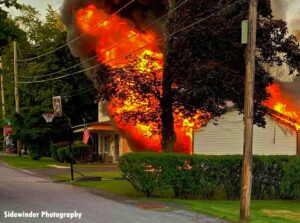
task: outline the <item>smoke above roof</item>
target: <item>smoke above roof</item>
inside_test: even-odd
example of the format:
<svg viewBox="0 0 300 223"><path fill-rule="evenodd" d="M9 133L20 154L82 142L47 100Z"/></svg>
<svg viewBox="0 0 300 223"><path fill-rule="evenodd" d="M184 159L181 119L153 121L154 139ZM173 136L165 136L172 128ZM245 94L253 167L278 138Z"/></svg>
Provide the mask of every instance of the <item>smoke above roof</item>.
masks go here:
<svg viewBox="0 0 300 223"><path fill-rule="evenodd" d="M86 35L82 38L77 38L84 35L76 23L76 12L80 9L85 8L91 4L97 7L97 9L105 11L108 15L112 15L132 1L130 0L64 0L61 10L62 21L66 26L68 30L67 42L71 41L69 47L73 55L80 58L82 62L89 60L89 62L82 65L85 67L90 67L98 63L97 59L91 60L89 59L97 54L96 53L93 46L95 42L95 38ZM118 13L119 16L126 19L135 26L137 30L141 29L148 25L166 13L167 9L165 5L165 1L157 0L135 0L125 8ZM162 34L165 21L161 21L151 27L152 31L157 33ZM91 79L93 79L94 70L93 69L86 72ZM99 21L95 21L96 26ZM78 39L75 41L71 40Z"/></svg>
<svg viewBox="0 0 300 223"><path fill-rule="evenodd" d="M273 11L275 18L281 19L285 20L288 24L289 29L292 33L298 30L300 30L300 1L298 0L271 0Z"/></svg>

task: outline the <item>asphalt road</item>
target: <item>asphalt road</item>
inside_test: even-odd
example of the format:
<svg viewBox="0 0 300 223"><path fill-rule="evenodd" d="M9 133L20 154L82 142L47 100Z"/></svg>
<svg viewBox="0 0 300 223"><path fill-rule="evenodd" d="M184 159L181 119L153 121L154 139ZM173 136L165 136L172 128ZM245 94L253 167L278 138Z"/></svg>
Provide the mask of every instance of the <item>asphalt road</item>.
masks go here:
<svg viewBox="0 0 300 223"><path fill-rule="evenodd" d="M191 213L183 211L173 211L165 212L141 209L134 206L107 199L89 192L86 189L64 184L58 184L32 174L9 168L0 163L0 223L19 222L24 223L28 222L32 223L37 222L73 222L96 223L180 223L209 222L220 222L215 219L208 218L204 216L195 215ZM71 214L61 219L51 216L54 211L56 214L63 213L76 213L82 213L81 219L77 218L70 219ZM5 214L8 216L19 213L20 214L32 212L30 218L15 218L5 218ZM32 214L39 214L38 218L32 218ZM46 213L48 217L45 219Z"/></svg>

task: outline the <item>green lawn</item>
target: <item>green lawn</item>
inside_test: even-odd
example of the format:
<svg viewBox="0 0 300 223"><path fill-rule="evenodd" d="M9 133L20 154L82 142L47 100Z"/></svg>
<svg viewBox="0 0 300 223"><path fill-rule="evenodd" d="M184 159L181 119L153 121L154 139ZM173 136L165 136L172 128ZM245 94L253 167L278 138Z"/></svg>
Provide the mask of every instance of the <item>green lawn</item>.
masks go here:
<svg viewBox="0 0 300 223"><path fill-rule="evenodd" d="M251 202L251 223L291 223L300 222L300 201L283 201L279 200L263 201L258 201L256 200ZM239 217L239 201L213 201L191 200L172 200L177 203L186 204L190 205L190 209L193 211L204 213L221 218L234 222L237 222Z"/></svg>
<svg viewBox="0 0 300 223"><path fill-rule="evenodd" d="M300 222L300 201L273 201L252 201L251 214L251 223L293 223ZM238 222L239 214L239 201L224 201L216 200L212 201L196 200L163 199L163 201L171 202L188 205L190 210L195 212L204 213L234 222ZM72 182L73 185L98 189L118 194L132 198L143 198L143 196L136 192L128 182L123 180L112 180L113 178L120 177L118 172L97 172L93 173L85 173L89 176L102 176L103 181L98 181ZM69 175L62 175L58 176L55 176L54 179L61 180L70 180ZM162 201L162 198L151 198L150 200ZM77 178L80 175L76 175Z"/></svg>
<svg viewBox="0 0 300 223"><path fill-rule="evenodd" d="M36 168L45 168L50 167L47 165L64 165L58 162L57 162L50 158L42 158L39 160L33 160L29 157L28 156L24 156L20 157L16 155L12 155L8 156L1 156L0 160L11 166L17 168L29 169Z"/></svg>
<svg viewBox="0 0 300 223"><path fill-rule="evenodd" d="M93 188L111 192L114 193L134 198L142 198L143 196L136 192L132 186L131 185L131 184L124 180L117 180L122 177L118 171L115 171L111 172L87 172L83 174L86 176L100 176L102 177L102 181L77 181L70 183L77 186ZM52 177L52 179L57 180L64 180L68 181L70 180L70 176L69 174L65 174L63 175L59 175ZM75 179L79 177L81 176L78 174L74 174Z"/></svg>
<svg viewBox="0 0 300 223"><path fill-rule="evenodd" d="M251 223L291 223L300 222L300 201L252 201L251 214ZM216 201L191 200L165 199L162 201L174 202L180 204L187 204L190 210L218 217L234 222L238 222L239 212L239 201L224 201L220 200ZM136 192L128 181L117 179L121 177L118 171L114 171L112 172L93 172L83 173L87 176L100 176L104 179L101 181L82 181L72 182L73 185L98 189L133 198L143 198L143 196ZM36 168L45 168L50 167L47 165L70 165L68 164L63 164L55 161L49 158L43 158L39 161L35 161L30 158L25 156L21 157L15 156L2 156L1 160L11 166L18 168L23 168L27 169ZM89 164L80 164L75 167L110 167L109 165ZM55 180L70 180L70 175L68 174L55 176L52 178ZM151 198L151 200L161 201L161 198ZM75 178L79 177L79 175L75 173Z"/></svg>
<svg viewBox="0 0 300 223"><path fill-rule="evenodd" d="M51 167L49 165L70 166L70 164L63 163L56 161L51 158L46 158L44 157L39 160L33 160L28 156L23 156L19 157L18 155L10 155L8 156L1 156L0 159L1 160L5 163L13 167L18 168L30 169L35 168L47 168ZM110 164L92 163L90 164L76 164L75 163L74 168L97 168L95 167L102 168L106 168L115 167L115 165Z"/></svg>

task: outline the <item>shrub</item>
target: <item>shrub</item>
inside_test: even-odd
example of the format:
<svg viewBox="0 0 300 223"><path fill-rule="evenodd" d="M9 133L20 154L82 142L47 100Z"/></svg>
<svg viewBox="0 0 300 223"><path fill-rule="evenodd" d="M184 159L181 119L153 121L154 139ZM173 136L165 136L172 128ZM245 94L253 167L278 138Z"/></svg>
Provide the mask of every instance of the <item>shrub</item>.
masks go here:
<svg viewBox="0 0 300 223"><path fill-rule="evenodd" d="M59 161L58 153L57 150L59 149L59 145L57 144L52 144L51 143L50 148L51 157L55 160Z"/></svg>
<svg viewBox="0 0 300 223"><path fill-rule="evenodd" d="M29 156L34 160L38 160L43 156L43 152L42 151L38 145L36 145L32 144L34 145L29 145L28 148L29 152Z"/></svg>
<svg viewBox="0 0 300 223"><path fill-rule="evenodd" d="M298 158L296 159L294 159L288 163L287 164L283 169L283 177L281 186L281 190L283 198L294 199L300 199L300 159Z"/></svg>
<svg viewBox="0 0 300 223"><path fill-rule="evenodd" d="M89 153L90 155L90 146L86 145L82 143L79 143L72 145L72 153L73 157L75 160L76 161L82 163L87 161L88 159Z"/></svg>
<svg viewBox="0 0 300 223"><path fill-rule="evenodd" d="M283 168L291 157L285 156L253 156L253 178L252 195L254 199L277 199L281 198L280 190L283 174Z"/></svg>
<svg viewBox="0 0 300 223"><path fill-rule="evenodd" d="M228 199L236 199L240 197L241 180L242 164L242 157L238 155L233 155L235 156L219 156L222 157L221 163L222 161L223 175L224 173L222 180L221 187L225 194Z"/></svg>
<svg viewBox="0 0 300 223"><path fill-rule="evenodd" d="M153 193L160 185L162 183L161 166L160 160L159 158L159 154L151 154L145 153L141 157L139 153L132 153L122 157L119 163L122 173L121 171L123 177L132 184L132 185L138 192L143 194L149 198ZM155 156L156 158L152 157Z"/></svg>
<svg viewBox="0 0 300 223"><path fill-rule="evenodd" d="M147 196L148 197L152 195L155 190L160 190L168 188L173 188L174 196L180 198L194 198L200 196L204 198L212 198L215 194L220 185L222 175L216 174L221 172L220 165L216 165L216 161L211 157L210 159L205 159L200 156L190 156L182 154L171 154L139 153L132 153L121 157L119 164L123 177L130 182L137 191Z"/></svg>
<svg viewBox="0 0 300 223"><path fill-rule="evenodd" d="M58 158L60 162L69 162L70 153L68 147L64 147L60 148L57 150Z"/></svg>
<svg viewBox="0 0 300 223"><path fill-rule="evenodd" d="M196 198L211 199L215 197L217 191L222 190L229 199L234 199L239 198L241 185L242 160L242 156L214 156L175 154L156 153L131 153L121 157L119 164L121 172L124 178L130 182L137 191L149 197L153 194L155 190L162 191L168 188L172 189L176 198ZM253 156L252 198L257 199L267 199L292 198L296 199L300 198L300 171L299 158L284 156ZM293 161L295 159L299 162Z"/></svg>
<svg viewBox="0 0 300 223"><path fill-rule="evenodd" d="M55 144L51 145L51 156L55 159L61 162L70 162L70 155L72 155L75 162L79 162L82 163L86 161L87 160L90 153L90 146L83 144L78 143L74 145L72 145L72 153L70 153L69 146L69 145L64 146L60 146L64 144Z"/></svg>

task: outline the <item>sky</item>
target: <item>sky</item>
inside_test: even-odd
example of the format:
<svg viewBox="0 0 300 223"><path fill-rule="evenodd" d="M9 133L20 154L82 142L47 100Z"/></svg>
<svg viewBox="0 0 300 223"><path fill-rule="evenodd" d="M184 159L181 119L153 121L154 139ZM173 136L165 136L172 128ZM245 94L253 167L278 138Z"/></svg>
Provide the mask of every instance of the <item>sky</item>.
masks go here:
<svg viewBox="0 0 300 223"><path fill-rule="evenodd" d="M271 0L275 8L275 16L286 20L288 23L290 30L299 30L300 28L300 0ZM52 5L54 9L59 10L59 9L63 2L63 0L18 0L19 3L29 4L36 8L37 10L41 12L42 16L46 13L47 4L51 4ZM14 10L10 10L13 16L17 14L18 13Z"/></svg>
<svg viewBox="0 0 300 223"><path fill-rule="evenodd" d="M63 0L18 0L19 3L24 4L30 5L37 9L43 16L46 12L46 9L48 4L52 5L55 10L59 10L59 9L63 2ZM18 13L15 11L17 10L10 10L10 11L13 16Z"/></svg>

